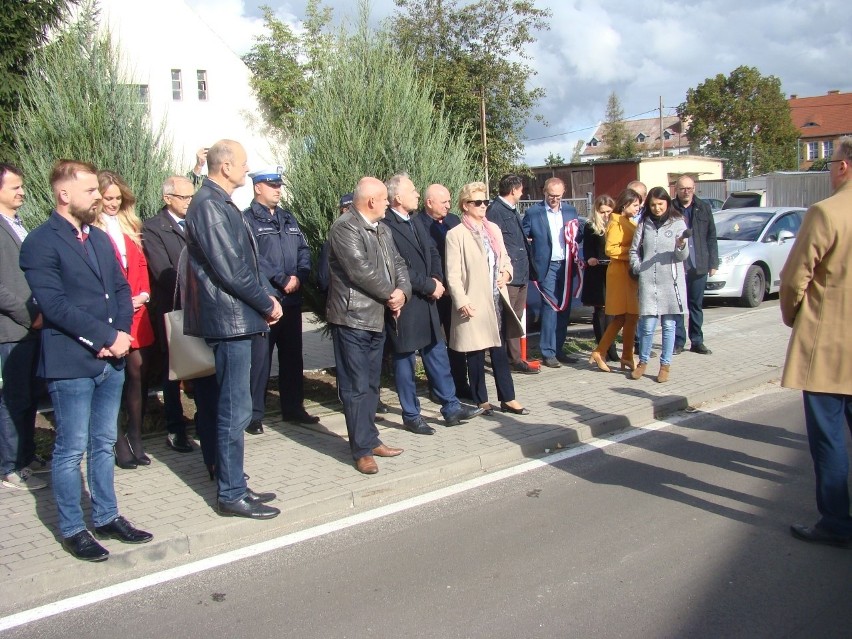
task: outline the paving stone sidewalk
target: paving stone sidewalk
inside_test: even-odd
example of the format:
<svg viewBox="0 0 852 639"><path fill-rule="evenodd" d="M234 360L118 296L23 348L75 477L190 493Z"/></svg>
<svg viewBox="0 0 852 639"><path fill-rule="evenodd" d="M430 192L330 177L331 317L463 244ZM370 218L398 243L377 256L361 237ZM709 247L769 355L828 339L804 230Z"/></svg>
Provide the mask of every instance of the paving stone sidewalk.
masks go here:
<svg viewBox="0 0 852 639"><path fill-rule="evenodd" d="M655 418L779 378L790 330L782 325L777 306L766 306L723 317L705 326L705 340L714 352L709 357L686 352L674 358L669 383L655 383L659 359L649 362L649 376L635 382L619 372L602 373L583 362L558 369L545 369L538 375L515 375L517 399L531 410L529 417L497 413L493 418L480 417L452 429L441 426L438 406L421 397L425 416L438 428L435 436L416 436L402 429L398 407L379 425L383 442L406 449L399 458L379 459L380 473L371 477L356 473L349 453L342 412L326 412L316 429L269 421L264 435L246 437L246 468L253 489L277 491L283 515L271 521L259 522L219 517L214 510L216 495L215 482L210 482L199 451L189 454L174 453L158 440L148 442L152 465L132 471L116 470L116 486L121 513L156 536L153 542L138 547L109 541L110 561L91 565L74 560L61 549L56 536L57 516L51 489L30 492L0 489L0 570L3 585L0 614L8 614L39 603L169 567L333 519L502 468L596 436L647 423ZM306 342L306 362L317 361L323 367L328 357L321 337ZM385 388L382 398L396 406L396 396ZM496 404L493 381L489 379L489 394Z"/></svg>

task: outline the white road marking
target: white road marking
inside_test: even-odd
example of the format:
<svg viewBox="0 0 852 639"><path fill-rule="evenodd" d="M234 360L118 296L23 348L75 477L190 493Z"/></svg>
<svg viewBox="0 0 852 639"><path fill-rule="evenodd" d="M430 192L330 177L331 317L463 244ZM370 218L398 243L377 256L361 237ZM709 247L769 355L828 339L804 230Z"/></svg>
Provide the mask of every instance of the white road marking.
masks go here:
<svg viewBox="0 0 852 639"><path fill-rule="evenodd" d="M678 413L663 421L657 421L641 427L619 432L602 439L594 439L584 444L557 452L541 459L533 460L480 477L398 502L243 548L65 599L0 618L0 632L127 594L283 548L391 515L513 477L600 449L695 418L695 414ZM702 412L715 412L764 393L749 391L722 402L714 403Z"/></svg>

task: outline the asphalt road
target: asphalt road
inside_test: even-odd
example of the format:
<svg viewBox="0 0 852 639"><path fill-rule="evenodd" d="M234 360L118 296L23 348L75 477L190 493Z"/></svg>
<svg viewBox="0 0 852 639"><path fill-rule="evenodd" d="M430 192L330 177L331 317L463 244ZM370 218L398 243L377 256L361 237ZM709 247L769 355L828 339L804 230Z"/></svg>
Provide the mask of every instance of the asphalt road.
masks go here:
<svg viewBox="0 0 852 639"><path fill-rule="evenodd" d="M697 412L653 432L502 481L241 562L36 622L10 631L8 637L141 637L367 637L384 638L447 637L504 638L551 637L750 637L849 637L852 618L848 597L852 583L852 551L808 545L789 536L789 523L815 519L812 470L804 436L799 394L767 385L753 398L714 413Z"/></svg>

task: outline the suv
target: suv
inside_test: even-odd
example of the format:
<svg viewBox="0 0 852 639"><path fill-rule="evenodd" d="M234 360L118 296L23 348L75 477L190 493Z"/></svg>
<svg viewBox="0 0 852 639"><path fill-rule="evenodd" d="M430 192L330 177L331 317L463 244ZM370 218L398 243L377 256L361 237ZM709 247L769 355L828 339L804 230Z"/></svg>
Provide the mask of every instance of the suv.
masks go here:
<svg viewBox="0 0 852 639"><path fill-rule="evenodd" d="M721 208L724 210L735 208L766 207L766 189L758 189L746 191L737 191L730 193Z"/></svg>

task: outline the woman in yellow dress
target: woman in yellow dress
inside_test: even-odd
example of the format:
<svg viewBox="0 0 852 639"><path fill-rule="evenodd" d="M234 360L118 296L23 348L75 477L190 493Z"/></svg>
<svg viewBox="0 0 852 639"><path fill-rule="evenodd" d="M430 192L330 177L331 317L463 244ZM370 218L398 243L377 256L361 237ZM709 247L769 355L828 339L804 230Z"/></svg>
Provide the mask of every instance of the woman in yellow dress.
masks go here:
<svg viewBox="0 0 852 639"><path fill-rule="evenodd" d="M605 354L615 339L619 331L623 328L623 341L620 361L621 369L634 370L634 342L639 310L638 305L638 280L631 275L629 265L629 253L639 217L641 197L639 193L631 189L626 189L619 195L607 226L605 248L607 257L611 260L606 272L606 286L605 313L613 318L590 358L589 363L594 364L602 371L611 372L605 361Z"/></svg>

